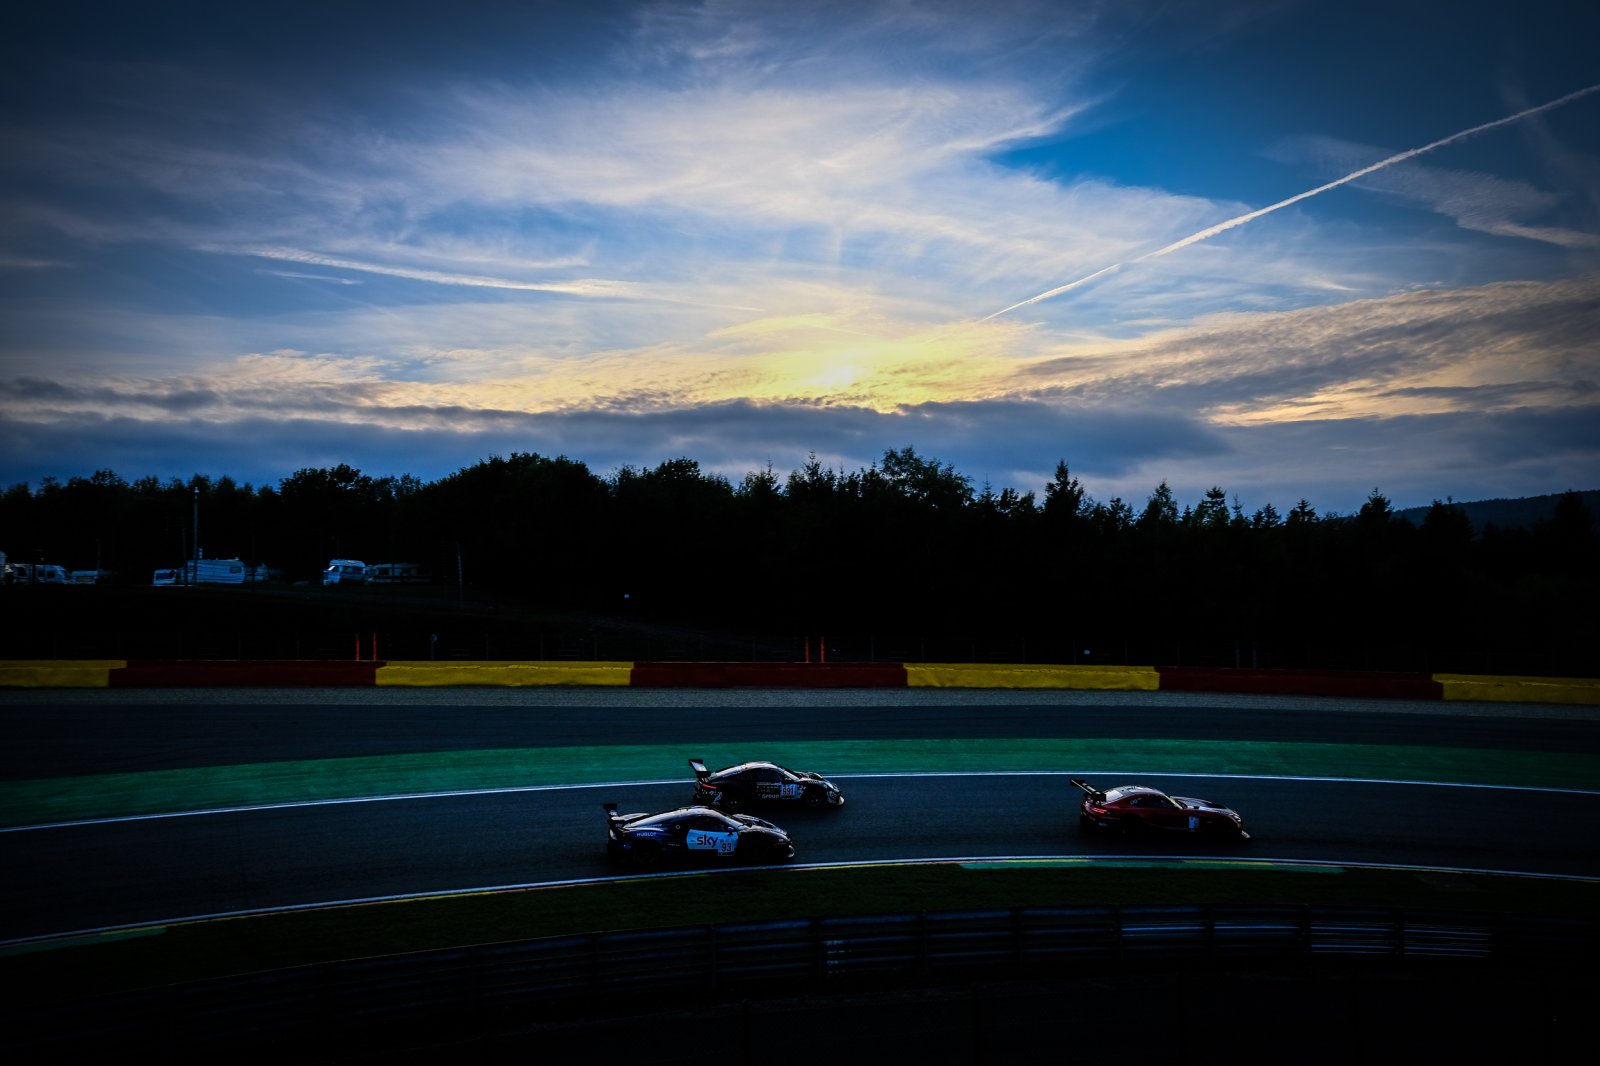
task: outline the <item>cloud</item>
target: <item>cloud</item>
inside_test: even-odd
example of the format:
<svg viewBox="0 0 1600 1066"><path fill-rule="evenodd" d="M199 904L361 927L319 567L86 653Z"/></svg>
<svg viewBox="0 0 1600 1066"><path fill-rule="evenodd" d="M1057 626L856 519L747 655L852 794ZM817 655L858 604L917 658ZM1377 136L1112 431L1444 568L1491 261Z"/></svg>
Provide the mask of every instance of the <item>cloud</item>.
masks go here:
<svg viewBox="0 0 1600 1066"><path fill-rule="evenodd" d="M1386 156L1332 180L1269 205L1240 214L1195 232L1124 263L1113 263L1076 280L1010 305L985 317L994 318L1070 291L1130 265L1166 256L1293 205L1467 138L1559 108L1600 91L1600 84L1594 84L1504 117L1480 124L1414 148Z"/></svg>
<svg viewBox="0 0 1600 1066"><path fill-rule="evenodd" d="M1361 188L1395 202L1420 206L1449 218L1464 229L1546 243L1573 250L1600 248L1600 235L1567 226L1535 224L1537 218L1554 216L1567 207L1566 197L1539 188L1527 181L1509 179L1481 172L1428 166L1415 160L1364 176L1358 183ZM1287 140L1268 154L1279 161L1323 167L1363 166L1387 154L1384 150L1319 135ZM1582 220L1593 223L1592 215Z"/></svg>
<svg viewBox="0 0 1600 1066"><path fill-rule="evenodd" d="M566 452L603 469L686 454L730 476L817 456L850 469L907 444L994 484L1037 489L1063 457L1103 495L1141 496L1163 477L1272 491L1297 480L1283 456L1344 485L1319 452L1387 434L1392 448L1434 446L1443 425L1518 427L1517 415L1545 411L1583 447L1566 416L1592 402L1593 338L1592 163L1533 121L1547 178L1432 167L1409 154L1318 136L1287 144L1268 179L1227 198L1281 128L1202 178L1140 174L1140 152L1181 160L1217 148L1199 104L1175 95L1117 100L1202 38L1209 49L1279 17L1207 5L1204 29L1178 29L1170 6L936 3L790 5L726 2L626 6L616 21L574 7L562 22L497 13L508 40L483 43L452 15L419 47L381 19L358 51L360 20L335 16L327 37L229 45L180 32L158 55L101 48L73 58L56 81L82 89L8 125L16 150L0 162L1 416L11 447L0 470L80 473L119 455L186 475L194 454L261 481L324 462L436 477L498 450ZM1408 223L1285 208L1346 182ZM977 316L1052 278L1094 278L1036 314L977 323ZM1430 454L1381 456L1398 478L1422 479ZM1146 123L1166 135L1153 149L1121 137ZM1310 172L1344 177L1286 200ZM1271 211L1242 238L1209 240ZM1161 48L1132 47L1161 22ZM1510 464L1530 478L1542 473L1525 455ZM410 30L432 15L395 13Z"/></svg>

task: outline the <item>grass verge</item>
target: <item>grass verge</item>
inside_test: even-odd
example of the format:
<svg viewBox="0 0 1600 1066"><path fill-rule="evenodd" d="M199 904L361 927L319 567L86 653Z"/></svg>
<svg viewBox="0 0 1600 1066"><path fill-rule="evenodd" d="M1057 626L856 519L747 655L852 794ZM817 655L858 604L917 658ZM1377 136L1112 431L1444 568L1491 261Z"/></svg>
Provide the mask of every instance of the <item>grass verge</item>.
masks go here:
<svg viewBox="0 0 1600 1066"><path fill-rule="evenodd" d="M1215 860L1123 860L1038 860L695 873L546 888L506 890L195 921L12 948L0 953L0 973L37 1000L77 999L105 993L338 961L619 929L644 929L763 920L1016 907L1175 904L1370 906L1590 918L1600 909L1600 883L1459 872L1277 865L1264 862Z"/></svg>

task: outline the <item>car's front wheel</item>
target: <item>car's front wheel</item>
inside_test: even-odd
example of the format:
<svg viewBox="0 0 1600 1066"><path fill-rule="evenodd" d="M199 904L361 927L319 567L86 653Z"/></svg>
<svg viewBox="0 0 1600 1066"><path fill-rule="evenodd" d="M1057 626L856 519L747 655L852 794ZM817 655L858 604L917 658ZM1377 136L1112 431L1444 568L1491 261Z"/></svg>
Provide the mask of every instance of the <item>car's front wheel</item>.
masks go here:
<svg viewBox="0 0 1600 1066"><path fill-rule="evenodd" d="M803 805L810 809L819 809L824 806L826 802L826 798L821 789L812 788L805 791L802 798Z"/></svg>

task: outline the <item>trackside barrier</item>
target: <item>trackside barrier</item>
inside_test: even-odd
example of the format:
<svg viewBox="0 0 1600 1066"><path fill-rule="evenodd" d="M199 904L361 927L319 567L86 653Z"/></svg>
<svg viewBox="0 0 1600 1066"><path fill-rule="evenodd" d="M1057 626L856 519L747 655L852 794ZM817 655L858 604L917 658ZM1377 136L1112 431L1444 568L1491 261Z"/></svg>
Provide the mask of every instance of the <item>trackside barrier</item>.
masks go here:
<svg viewBox="0 0 1600 1066"><path fill-rule="evenodd" d="M1442 698L1442 686L1431 675L1395 673L1347 673L1322 671L1163 667L1156 668L1160 676L1160 691L1174 691L1287 695L1309 695L1358 698L1399 698L1419 700L1438 700Z"/></svg>
<svg viewBox="0 0 1600 1066"><path fill-rule="evenodd" d="M1437 673L1434 678L1442 684L1444 700L1461 700L1579 704L1600 704L1600 680L1567 678L1475 676Z"/></svg>
<svg viewBox="0 0 1600 1066"><path fill-rule="evenodd" d="M754 662L506 661L398 661L297 660L267 661L183 660L0 660L0 688L170 687L244 685L263 687L320 686L627 686L647 688L961 688L1159 691L1550 703L1600 705L1600 679L1133 666Z"/></svg>
<svg viewBox="0 0 1600 1066"><path fill-rule="evenodd" d="M499 662L386 662L376 672L375 681L378 686L497 686L520 687L543 686L629 686L634 666L632 662L579 661Z"/></svg>
<svg viewBox="0 0 1600 1066"><path fill-rule="evenodd" d="M379 662L334 660L241 661L211 660L176 660L172 661L131 661L121 668L111 670L109 676L110 687L260 686L265 687L372 687Z"/></svg>
<svg viewBox="0 0 1600 1066"><path fill-rule="evenodd" d="M1156 668L1134 666L1028 665L946 664L907 664L905 668L908 687L921 687L1154 691L1160 687L1160 676Z"/></svg>
<svg viewBox="0 0 1600 1066"><path fill-rule="evenodd" d="M109 686L110 671L126 666L125 660L10 660L0 662L0 688L104 688Z"/></svg>
<svg viewBox="0 0 1600 1066"><path fill-rule="evenodd" d="M634 687L653 688L701 687L712 688L904 688L907 682L907 668L900 663L863 663L841 664L750 662L639 662L634 664L631 683Z"/></svg>
<svg viewBox="0 0 1600 1066"><path fill-rule="evenodd" d="M1102 980L1122 973L1150 979L1164 963L1205 982L1196 967L1222 974L1240 967L1287 967L1294 973L1322 963L1432 966L1426 974L1494 972L1499 965L1520 984L1535 972L1564 988L1563 973L1585 974L1600 940L1600 921L1575 919L1354 907L1185 905L1025 908L787 920L596 933L325 964L81 999L29 986L14 994L25 1007L6 1041L43 1061L73 1061L102 1049L126 1058L156 1050L179 1033L185 1059L248 1048L254 1056L269 1049L359 1047L366 1054L385 1047L435 1045L458 1035L476 1037L541 1021L567 1022L632 1008L756 1000L807 992L878 991L966 981L1075 979L1089 973Z"/></svg>

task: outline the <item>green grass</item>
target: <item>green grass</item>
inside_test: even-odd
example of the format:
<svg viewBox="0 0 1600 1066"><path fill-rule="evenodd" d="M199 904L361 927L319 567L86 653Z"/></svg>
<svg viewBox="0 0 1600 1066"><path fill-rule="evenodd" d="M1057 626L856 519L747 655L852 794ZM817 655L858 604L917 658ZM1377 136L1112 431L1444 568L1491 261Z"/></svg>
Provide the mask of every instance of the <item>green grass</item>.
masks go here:
<svg viewBox="0 0 1600 1066"><path fill-rule="evenodd" d="M688 779L685 750L652 746L581 746L573 747L482 750L273 763L0 782L0 826L21 826L87 819L361 797L627 781ZM841 776L858 773L1040 770L1044 771L1176 773L1330 777L1534 786L1559 781L1569 788L1600 790L1600 757L1584 754L1439 747L1142 739L982 738L978 739L776 742L763 745L764 757ZM747 757L747 746L711 744L687 752L719 765Z"/></svg>
<svg viewBox="0 0 1600 1066"><path fill-rule="evenodd" d="M747 871L634 879L602 884L505 891L343 906L175 924L0 953L0 973L45 997L56 991L73 997L325 962L591 932L761 920L1015 907L1162 904L1301 904L1399 907L1591 917L1600 903L1600 886L1589 882L1494 875L1342 868L1335 865L1291 867L1209 860L1190 863L1122 861L968 863Z"/></svg>

